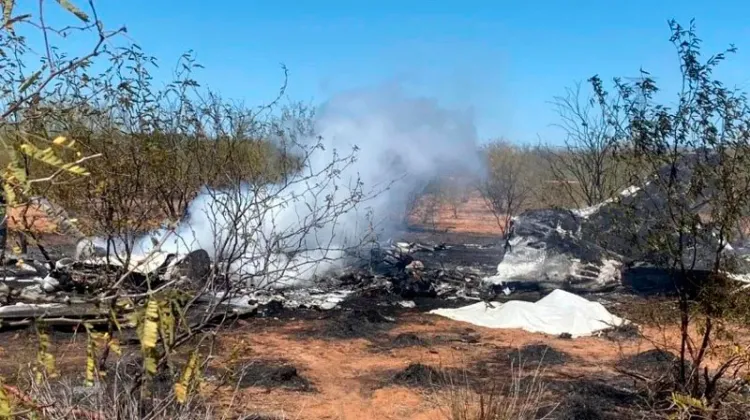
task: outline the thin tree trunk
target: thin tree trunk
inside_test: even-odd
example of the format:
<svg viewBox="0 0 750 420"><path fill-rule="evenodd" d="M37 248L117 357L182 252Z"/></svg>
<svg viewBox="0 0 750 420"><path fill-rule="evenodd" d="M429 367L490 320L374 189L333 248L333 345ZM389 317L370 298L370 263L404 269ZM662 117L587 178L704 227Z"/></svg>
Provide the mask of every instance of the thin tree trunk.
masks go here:
<svg viewBox="0 0 750 420"><path fill-rule="evenodd" d="M5 259L6 247L7 241L8 211L7 207L4 193L0 192L0 264L4 263Z"/></svg>

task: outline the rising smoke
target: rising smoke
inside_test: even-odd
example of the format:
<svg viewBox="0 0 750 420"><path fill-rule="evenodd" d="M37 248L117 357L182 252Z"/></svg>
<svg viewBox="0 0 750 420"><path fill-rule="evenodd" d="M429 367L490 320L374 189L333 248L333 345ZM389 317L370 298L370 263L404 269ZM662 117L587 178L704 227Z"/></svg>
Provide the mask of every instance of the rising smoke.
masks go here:
<svg viewBox="0 0 750 420"><path fill-rule="evenodd" d="M203 248L218 259L231 259L233 272L255 283L298 284L339 265L346 249L372 231L374 219L381 239L386 239L397 225L389 215L404 212L410 192L427 182L436 175L457 168L478 172L477 137L471 113L442 108L435 99L411 97L398 87L390 86L384 88L356 90L337 95L320 107L315 118L315 129L323 147L310 155L307 167L291 185L259 188L247 186L231 191L204 191L189 207L189 216L181 222L172 238L160 245L163 251L179 253ZM166 232L157 232L140 241L135 248L138 252L149 253L155 245L152 239ZM334 167L330 166L336 155L347 156L356 147L356 161L342 161Z"/></svg>

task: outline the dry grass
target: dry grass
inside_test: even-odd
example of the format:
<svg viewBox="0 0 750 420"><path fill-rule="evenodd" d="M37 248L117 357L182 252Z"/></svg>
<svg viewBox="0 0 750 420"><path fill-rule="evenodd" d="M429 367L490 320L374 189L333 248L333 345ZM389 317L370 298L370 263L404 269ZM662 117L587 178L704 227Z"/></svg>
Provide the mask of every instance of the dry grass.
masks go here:
<svg viewBox="0 0 750 420"><path fill-rule="evenodd" d="M438 395L438 403L442 407L446 420L524 420L545 419L549 418L556 408L556 404L551 404L545 400L546 387L542 379L541 364L527 374L521 363L517 367L511 366L510 375L505 383L495 382L486 390L477 389L471 386L466 376L459 382L455 382L455 378L445 376L450 383L446 391Z"/></svg>
<svg viewBox="0 0 750 420"><path fill-rule="evenodd" d="M200 390L190 393L187 401L183 403L178 402L170 382L159 384L147 394L132 391L133 377L119 370L112 372L112 377L106 377L96 381L92 386L84 386L81 380L69 377L56 379L45 378L40 379L29 374L28 384L22 388L3 384L3 388L13 403L13 419L56 420L104 420L111 419L134 420L197 420L220 419L255 420L262 419L285 420L290 418L283 414L268 415L249 412L244 407L234 406L241 403L241 398L235 395L231 399L232 403L225 405L215 403L210 396L212 387L206 385ZM235 386L235 393L239 388Z"/></svg>

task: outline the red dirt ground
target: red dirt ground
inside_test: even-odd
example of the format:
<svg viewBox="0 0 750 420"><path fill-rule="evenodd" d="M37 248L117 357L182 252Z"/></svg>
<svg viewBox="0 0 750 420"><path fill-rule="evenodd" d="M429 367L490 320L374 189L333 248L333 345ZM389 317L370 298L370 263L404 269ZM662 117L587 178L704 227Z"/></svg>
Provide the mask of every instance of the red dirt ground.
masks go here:
<svg viewBox="0 0 750 420"><path fill-rule="evenodd" d="M53 233L56 229L56 223L52 220L40 209L34 206L30 206L28 207L20 207L12 208L8 216L8 229L13 230L17 230L20 228L29 228L33 231L39 233Z"/></svg>
<svg viewBox="0 0 750 420"><path fill-rule="evenodd" d="M421 199L415 210L409 217L409 222L412 227L433 230L484 235L495 235L503 233L497 220L480 195L476 192L472 192L464 202L458 204L455 209L449 202L440 203L430 211L426 210L433 199L431 196L426 196ZM29 227L32 231L45 234L54 233L57 225L55 221L50 219L42 210L34 206L20 207L11 209L8 220L8 229L17 230L21 227Z"/></svg>
<svg viewBox="0 0 750 420"><path fill-rule="evenodd" d="M262 413L266 415L282 415L290 419L330 420L435 419L445 418L445 398L437 390L391 385L387 384L389 376L415 362L448 370L469 372L470 366L478 362L489 360L500 349L542 343L566 354L573 361L565 364L543 367L542 377L546 381L565 380L614 374L614 364L618 359L652 349L652 341L674 349L676 331L669 332L667 339L657 328L644 327L645 339L617 342L602 338L591 337L571 340L514 330L496 330L477 327L432 315L410 312L400 317L395 328L386 333L391 337L408 332L424 337L456 335L469 329L479 340L473 343L457 341L405 348L378 348L378 340L358 339L327 339L304 334L320 326L320 320L283 321L255 319L244 321L237 327L220 334L216 353L210 365L219 367L231 362L282 358L293 364L302 376L311 381L316 391L310 392L252 387L235 389L232 385L221 385L207 379L202 390L209 401L233 414ZM13 339L12 333L4 333L0 353L0 374L9 376L33 361L34 354L27 349L35 347L33 336L22 333ZM81 374L85 361L85 337L80 335L63 341L57 340L54 349L61 371ZM497 379L508 382L510 376L509 370L499 368L491 373ZM528 366L526 372L530 373L537 366Z"/></svg>
<svg viewBox="0 0 750 420"><path fill-rule="evenodd" d="M455 208L449 202L435 203L433 196L426 196L422 198L409 218L410 224L415 227L432 230L484 235L497 235L502 233L501 226L478 192L472 192L464 202L458 204Z"/></svg>

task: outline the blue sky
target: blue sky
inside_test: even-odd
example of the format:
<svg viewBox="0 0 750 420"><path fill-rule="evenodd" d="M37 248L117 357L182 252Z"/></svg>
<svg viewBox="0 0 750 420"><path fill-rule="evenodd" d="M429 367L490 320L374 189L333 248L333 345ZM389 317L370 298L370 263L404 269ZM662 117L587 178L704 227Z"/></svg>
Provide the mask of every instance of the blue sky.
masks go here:
<svg viewBox="0 0 750 420"><path fill-rule="evenodd" d="M260 105L276 96L282 77L280 62L290 70L288 97L318 104L338 91L396 81L418 94L434 97L449 106L474 109L480 138L503 137L520 142L559 141L560 132L551 126L556 118L549 101L567 87L596 73L604 77L637 75L641 66L653 73L664 88L676 87L676 56L669 42L668 18L675 18L686 24L694 16L707 52L714 52L734 42L740 53L732 57L721 73L726 82L750 88L750 19L750 4L737 1L662 0L598 1L407 1L380 0L371 2L318 0L290 1L102 0L97 3L101 19L110 27L126 24L129 36L162 63L163 78L181 53L191 48L205 69L198 76L203 83L229 97Z"/></svg>

